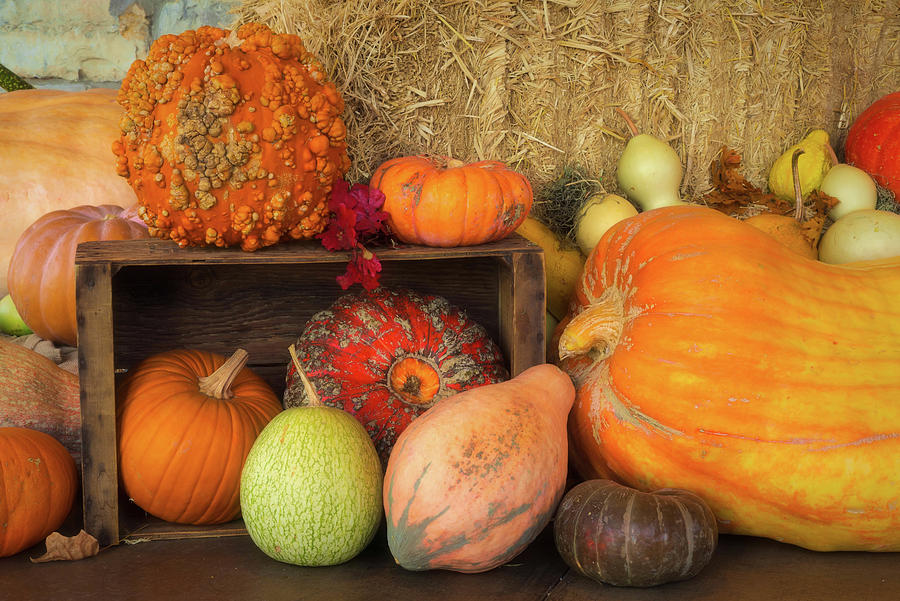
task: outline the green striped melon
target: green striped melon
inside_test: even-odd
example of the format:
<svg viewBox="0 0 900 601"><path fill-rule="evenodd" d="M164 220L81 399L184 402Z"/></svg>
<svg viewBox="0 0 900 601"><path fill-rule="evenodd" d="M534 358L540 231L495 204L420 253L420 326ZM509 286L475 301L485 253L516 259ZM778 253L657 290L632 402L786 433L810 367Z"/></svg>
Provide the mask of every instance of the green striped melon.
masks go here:
<svg viewBox="0 0 900 601"><path fill-rule="evenodd" d="M254 543L265 553L276 560L303 566L322 566L343 563L358 555L373 539L382 518L382 469L373 442L362 425L349 413L328 406L307 406L287 409L276 416L261 432L248 454L241 477L240 500L245 525Z"/></svg>

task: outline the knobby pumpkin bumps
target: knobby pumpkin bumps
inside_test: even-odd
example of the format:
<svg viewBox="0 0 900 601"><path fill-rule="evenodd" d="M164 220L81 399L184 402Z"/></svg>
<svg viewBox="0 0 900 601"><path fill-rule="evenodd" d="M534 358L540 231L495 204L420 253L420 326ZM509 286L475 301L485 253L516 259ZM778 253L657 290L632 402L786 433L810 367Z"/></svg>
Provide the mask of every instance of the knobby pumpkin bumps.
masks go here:
<svg viewBox="0 0 900 601"><path fill-rule="evenodd" d="M327 197L335 180L348 170L342 97L317 60L295 35L277 34L260 24L246 24L234 32L208 27L160 37L151 47L147 59L133 62L117 96L126 113L121 122L122 137L114 143L118 173L132 185L141 205L140 214L153 236L175 240L181 247L201 245L234 246L250 251L285 240L311 238L324 229L327 212Z"/></svg>

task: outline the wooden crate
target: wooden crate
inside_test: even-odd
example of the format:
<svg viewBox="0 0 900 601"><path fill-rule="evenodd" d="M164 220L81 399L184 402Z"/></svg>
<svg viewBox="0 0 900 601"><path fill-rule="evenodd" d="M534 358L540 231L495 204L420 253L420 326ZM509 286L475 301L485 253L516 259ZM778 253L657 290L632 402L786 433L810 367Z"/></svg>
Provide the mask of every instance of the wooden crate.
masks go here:
<svg viewBox="0 0 900 601"><path fill-rule="evenodd" d="M317 241L275 245L250 254L236 249L195 248L182 250L170 241L157 240L82 242L76 254L76 291L79 341L78 345L82 411L84 528L104 545L115 544L127 533L124 503L118 487L115 418L115 386L118 379L141 360L153 354L179 348L196 348L229 355L238 347L249 351L249 366L267 380L280 397L284 389L284 372L290 359L288 350L309 318L344 293L334 279L343 272L349 255L325 251ZM481 246L447 249L409 246L376 250L383 266L381 283L386 286L405 286L422 293L438 294L466 310L500 345L513 375L545 360L544 263L542 249L515 234L504 240ZM198 536L211 532L163 523L154 525L152 536L178 535ZM224 526L222 533L234 532L234 524Z"/></svg>

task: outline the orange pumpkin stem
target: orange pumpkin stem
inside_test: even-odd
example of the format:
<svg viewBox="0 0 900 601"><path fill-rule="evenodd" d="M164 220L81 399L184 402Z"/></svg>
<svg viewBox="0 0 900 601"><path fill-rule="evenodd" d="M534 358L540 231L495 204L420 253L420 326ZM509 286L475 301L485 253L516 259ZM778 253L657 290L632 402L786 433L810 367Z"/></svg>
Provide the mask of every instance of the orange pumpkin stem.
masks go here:
<svg viewBox="0 0 900 601"><path fill-rule="evenodd" d="M624 327L624 301L620 292L614 286L605 290L601 296L572 318L565 328L559 340L559 355L560 359L587 354L596 361L604 360L611 355L620 341Z"/></svg>
<svg viewBox="0 0 900 601"><path fill-rule="evenodd" d="M638 135L639 131L631 117L622 109L616 106L615 109L626 122L633 137Z"/></svg>
<svg viewBox="0 0 900 601"><path fill-rule="evenodd" d="M458 159L452 158L448 158L447 163L447 169L463 167L465 164L464 162Z"/></svg>
<svg viewBox="0 0 900 601"><path fill-rule="evenodd" d="M297 372L303 383L306 396L308 400L308 406L321 406L322 403L312 384L301 365L294 345L292 344L288 349Z"/></svg>
<svg viewBox="0 0 900 601"><path fill-rule="evenodd" d="M237 376L246 365L249 355L244 349L237 349L230 358L211 375L199 378L199 386L200 392L210 397L222 400L232 398L234 395L231 389L232 384Z"/></svg>
<svg viewBox="0 0 900 601"><path fill-rule="evenodd" d="M802 223L803 219L803 200L799 177L799 165L798 167L799 156L805 153L803 149L797 148L792 155L792 176L794 188L795 200L795 204L794 217L798 222Z"/></svg>

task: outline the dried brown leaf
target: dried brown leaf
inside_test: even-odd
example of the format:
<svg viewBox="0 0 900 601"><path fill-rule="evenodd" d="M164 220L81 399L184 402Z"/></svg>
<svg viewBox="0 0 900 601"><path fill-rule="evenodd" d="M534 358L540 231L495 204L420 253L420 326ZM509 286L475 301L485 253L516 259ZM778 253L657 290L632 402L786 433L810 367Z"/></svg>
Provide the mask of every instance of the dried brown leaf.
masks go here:
<svg viewBox="0 0 900 601"><path fill-rule="evenodd" d="M30 559L32 563L40 563L61 560L66 561L79 560L99 554L99 545L98 540L82 529L77 536L67 537L57 532L51 533L46 539L46 553L40 557Z"/></svg>
<svg viewBox="0 0 900 601"><path fill-rule="evenodd" d="M748 181L740 172L741 155L724 145L718 161L713 162L710 169L712 181L714 188L703 198L707 205L735 217L742 218L761 212L770 212L776 214L785 214L793 208L787 202L761 190Z"/></svg>

